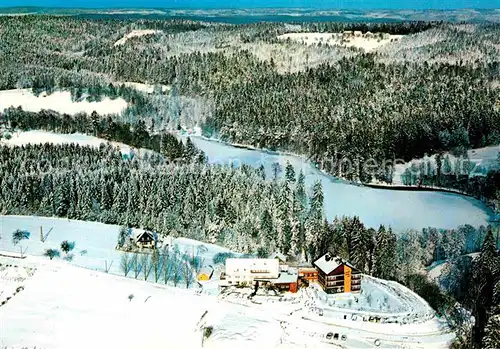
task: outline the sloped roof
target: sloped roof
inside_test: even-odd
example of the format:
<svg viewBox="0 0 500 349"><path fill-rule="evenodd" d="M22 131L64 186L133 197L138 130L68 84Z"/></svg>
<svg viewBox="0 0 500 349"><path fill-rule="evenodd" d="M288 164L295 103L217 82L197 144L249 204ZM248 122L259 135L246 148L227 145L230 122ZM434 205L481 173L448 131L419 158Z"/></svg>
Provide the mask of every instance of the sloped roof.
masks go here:
<svg viewBox="0 0 500 349"><path fill-rule="evenodd" d="M285 272L280 272L280 274L278 278L274 280L271 281L276 284L285 283L296 283L298 279L298 273L297 269L295 269L289 268L289 270Z"/></svg>
<svg viewBox="0 0 500 349"><path fill-rule="evenodd" d="M136 241L138 241L145 235L149 235L154 241L154 235L150 232L148 231L144 231L142 232L138 235L136 237Z"/></svg>
<svg viewBox="0 0 500 349"><path fill-rule="evenodd" d="M270 257L267 258L274 259L276 258L284 262L288 261L287 260L287 256L279 252L275 252L268 256Z"/></svg>
<svg viewBox="0 0 500 349"><path fill-rule="evenodd" d="M248 271L249 273L252 271L264 271L275 274L279 274L279 261L276 259L239 258L238 258L228 258L226 261L226 274L230 274L240 270L243 271Z"/></svg>
<svg viewBox="0 0 500 349"><path fill-rule="evenodd" d="M340 266L342 265L346 265L353 269L357 269L357 268L347 261L339 257L335 256L331 256L331 255L327 253L312 263L324 273L329 274Z"/></svg>

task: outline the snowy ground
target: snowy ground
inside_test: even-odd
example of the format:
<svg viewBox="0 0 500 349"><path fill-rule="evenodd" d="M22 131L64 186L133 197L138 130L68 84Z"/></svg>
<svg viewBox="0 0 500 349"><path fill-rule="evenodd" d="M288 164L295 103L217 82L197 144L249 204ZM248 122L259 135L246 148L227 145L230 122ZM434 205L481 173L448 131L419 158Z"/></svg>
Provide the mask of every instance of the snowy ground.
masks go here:
<svg viewBox="0 0 500 349"><path fill-rule="evenodd" d="M109 142L103 139L78 133L72 134L62 134L38 130L30 130L32 131L19 132L15 132L10 139L1 139L0 144L4 144L16 146L20 146L28 144L42 144L46 143L57 144L67 144L72 143L84 146L98 147L103 143L105 144ZM122 143L112 142L113 146L118 147L123 154L130 154L131 147Z"/></svg>
<svg viewBox="0 0 500 349"><path fill-rule="evenodd" d="M117 142L110 142L104 139L92 136L90 136L78 133L70 134L63 134L40 130L32 130L28 131L11 133L11 138L9 139L4 138L0 139L0 144L4 144L14 146L20 146L28 144L42 144L46 143L57 144L68 144L73 143L82 146L99 147L102 143L106 144L111 143L114 147L118 148L123 155L131 155L132 153L140 158L144 155L153 153L153 151L148 149L137 149L123 143Z"/></svg>
<svg viewBox="0 0 500 349"><path fill-rule="evenodd" d="M71 99L71 93L68 91L56 91L49 95L45 93L41 93L38 97L34 95L30 89L17 89L13 90L6 90L0 91L0 111L10 107L17 107L21 106L23 110L35 112L45 109L73 115L79 112L85 112L90 115L94 110L101 115L114 114L119 114L127 108L127 102L121 98L117 98L113 100L106 98L99 102L90 102L86 101L74 102Z"/></svg>
<svg viewBox="0 0 500 349"><path fill-rule="evenodd" d="M384 38L381 39L375 36L368 36L364 35L347 37L343 40L343 33L289 33L278 36L279 41L288 39L308 45L316 45L321 43L323 45L335 45L339 46L360 48L368 52L372 51L392 41L401 39L403 35L392 35L386 34Z"/></svg>
<svg viewBox="0 0 500 349"><path fill-rule="evenodd" d="M21 243L29 255L24 259L0 256L0 274L2 291L11 298L0 308L0 347L19 348L25 347L64 348L71 342L71 348L139 348L201 348L202 334L200 328L213 326L213 333L202 345L207 348L327 348L334 344L349 348L371 348L376 339L380 339L382 348L395 348L402 344L410 348L431 348L446 347L452 336L434 316L428 305L417 296L399 284L366 277L363 286L367 294L372 294L373 306L367 308L366 295L352 310L344 307L349 302L336 296L334 305L316 286L291 294L278 295L260 292L252 301L247 296L251 289L233 289L220 294L215 280L191 289L169 287L158 283L140 281L120 276L119 260L121 255L115 248L118 226L62 219L14 216L0 216L0 251L20 251L11 242L11 233L16 229L25 229L31 232L30 239ZM40 256L46 248L57 247L65 239L76 242L73 261L69 262L61 259L50 260ZM173 240L180 250L189 251L203 246L203 257L209 262L217 252L230 252L222 247L182 238ZM370 323L368 317L382 313L381 317L390 318L400 323ZM386 296L391 309L377 307L378 300ZM38 238L41 225L45 234L52 228L45 243ZM345 336L345 340L324 338L330 332ZM105 261L113 263L109 274L103 273ZM83 330L93 335L81 335ZM318 315L318 309L322 309L323 315ZM21 285L23 289L16 292Z"/></svg>
<svg viewBox="0 0 500 349"><path fill-rule="evenodd" d="M125 44L127 40L134 37L138 37L148 35L154 35L161 32L162 31L156 30L133 30L133 31L125 35L125 36L114 43L114 46L117 46Z"/></svg>
<svg viewBox="0 0 500 349"><path fill-rule="evenodd" d="M75 267L61 260L51 261L41 257L28 256L25 260L0 257L0 264L10 264L10 269L36 269L35 273L22 280L23 289L0 308L0 346L11 348L33 347L50 349L67 348L70 342L71 348L249 348L331 348L332 343L347 348L372 348L378 338L381 348L445 348L452 335L440 330L434 321L413 325L379 324L361 321L341 320L317 315L306 307L301 309L307 299L303 292L282 301L276 299L260 304L251 303L245 298L226 299L197 293L192 290L179 289ZM202 343L202 328L213 327L212 335ZM339 339L325 339L328 332L339 334Z"/></svg>
<svg viewBox="0 0 500 349"><path fill-rule="evenodd" d="M170 90L170 86L164 85L156 85L148 84L133 82L122 82L127 87L133 88L138 91L150 94L154 93L157 89L161 89L161 92L164 93L168 92ZM116 83L119 87L122 83Z"/></svg>
<svg viewBox="0 0 500 349"><path fill-rule="evenodd" d="M17 229L26 230L31 233L31 238L20 243L27 251L27 255L42 256L45 250L51 248L58 248L63 240L75 241L75 248L72 253L73 257L71 264L78 266L100 271L104 271L107 266L111 265L109 273L123 275L120 266L121 252L115 249L117 241L119 226L99 223L53 218L18 216L0 216L0 251L20 252L20 247L12 244L11 233ZM196 253L198 246L205 246L201 255L207 265L212 264L213 256L220 252L230 252L227 249L214 245L183 238L173 239L181 253L185 251ZM52 228L45 242L40 242L40 227L42 227L44 235ZM154 278L150 274L150 279Z"/></svg>

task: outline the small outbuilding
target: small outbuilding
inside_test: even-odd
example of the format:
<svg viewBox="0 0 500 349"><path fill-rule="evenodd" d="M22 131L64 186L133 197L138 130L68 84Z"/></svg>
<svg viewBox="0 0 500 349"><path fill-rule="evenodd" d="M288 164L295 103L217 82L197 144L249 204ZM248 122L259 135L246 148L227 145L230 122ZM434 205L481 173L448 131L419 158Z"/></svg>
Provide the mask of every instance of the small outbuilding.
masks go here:
<svg viewBox="0 0 500 349"><path fill-rule="evenodd" d="M299 267L298 271L299 277L299 278L303 280L307 280L307 282L317 282L318 280L318 271L316 268L312 267Z"/></svg>

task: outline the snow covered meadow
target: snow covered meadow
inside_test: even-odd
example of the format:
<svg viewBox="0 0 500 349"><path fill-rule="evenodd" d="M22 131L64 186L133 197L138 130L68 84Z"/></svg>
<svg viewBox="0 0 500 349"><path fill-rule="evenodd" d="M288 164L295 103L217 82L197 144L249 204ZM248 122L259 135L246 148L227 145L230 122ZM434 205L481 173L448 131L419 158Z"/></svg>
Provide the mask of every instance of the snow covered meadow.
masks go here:
<svg viewBox="0 0 500 349"><path fill-rule="evenodd" d="M37 96L34 95L30 89L16 89L14 90L6 90L0 91L0 111L10 107L22 107L25 111L38 112L42 110L53 110L57 112L73 115L80 112L84 112L90 114L94 111L101 115L114 114L119 114L127 108L127 102L121 98L111 99L106 97L98 102L89 102L85 100L81 101L72 101L70 91L56 91L49 95L44 92Z"/></svg>
<svg viewBox="0 0 500 349"><path fill-rule="evenodd" d="M75 248L71 252L73 256L70 263L74 265L94 270L103 271L108 267L111 274L123 275L120 265L122 252L115 249L119 230L119 226L92 222L79 221L60 218L54 218L18 216L0 216L0 251L20 252L20 246L27 249L25 254L36 256L42 256L46 249L54 248L59 249L61 242L67 240L75 243ZM177 246L181 253L186 252L197 251L198 246L204 246L201 255L206 264L211 264L214 254L221 252L231 252L226 249L218 246L184 238L173 239L173 244ZM12 241L12 233L17 229L29 231L31 237L15 246ZM45 242L40 241L40 230L42 226L44 236L48 234Z"/></svg>
<svg viewBox="0 0 500 349"><path fill-rule="evenodd" d="M73 143L82 146L99 147L102 143L106 144L109 141L96 137L77 133L71 134L63 134L39 130L30 130L32 131L18 132L13 133L9 139L4 138L0 140L0 144L5 144L13 146L22 146L28 144L42 144L46 143L55 144L68 144ZM118 147L123 154L130 154L131 147L125 144L116 142L111 142L113 146Z"/></svg>
<svg viewBox="0 0 500 349"><path fill-rule="evenodd" d="M208 348L328 348L335 341L325 337L328 332L339 332L346 337L343 346L354 348L371 348L375 339L381 340L381 347L392 348L398 341L416 349L423 341L435 348L444 347L453 336L434 315L427 303L403 286L372 278L364 280L365 293L358 295L326 295L314 285L295 294L258 294L252 301L246 296L252 289L233 289L226 293L219 294L216 275L212 281L187 289L124 277L120 267L121 252L115 250L119 226L63 219L19 216L0 216L0 272L2 301L8 299L2 306L0 313L0 345L14 348L23 347L66 348L70 341L73 348L103 347L138 348L197 348L202 346ZM199 250L206 264L211 264L215 253L231 251L218 246L178 237L172 242L181 252ZM62 239L76 242L72 259L55 258L51 260L42 255L47 248L59 248ZM29 231L31 236L15 246L12 241L12 232L17 229ZM378 314L385 319L382 323L369 323L367 318ZM26 258L11 258L21 247L25 252ZM392 317L403 324L386 323ZM40 241L40 226L45 237L45 242ZM207 337L206 328L212 332ZM316 312L322 308L321 316ZM109 273L102 272L108 267Z"/></svg>
<svg viewBox="0 0 500 349"><path fill-rule="evenodd" d="M348 37L345 36L341 33L289 33L278 36L278 40L285 40L289 39L306 45L316 45L320 44L325 45L335 45L347 47L353 47L362 49L367 52L375 50L393 41L401 39L404 35L392 35L386 34L381 38L372 34L366 34L352 35Z"/></svg>

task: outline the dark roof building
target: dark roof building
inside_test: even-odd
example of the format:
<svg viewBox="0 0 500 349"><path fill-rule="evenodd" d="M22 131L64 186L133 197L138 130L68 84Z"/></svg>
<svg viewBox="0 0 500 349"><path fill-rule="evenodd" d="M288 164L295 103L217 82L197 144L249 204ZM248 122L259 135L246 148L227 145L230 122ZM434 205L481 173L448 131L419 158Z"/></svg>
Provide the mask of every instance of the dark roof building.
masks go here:
<svg viewBox="0 0 500 349"><path fill-rule="evenodd" d="M155 237L152 232L147 231L145 231L141 233L136 237L136 242L137 246L144 248L150 248L154 249L156 246L156 241Z"/></svg>

